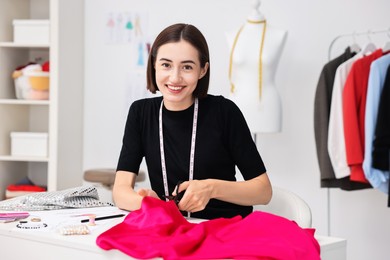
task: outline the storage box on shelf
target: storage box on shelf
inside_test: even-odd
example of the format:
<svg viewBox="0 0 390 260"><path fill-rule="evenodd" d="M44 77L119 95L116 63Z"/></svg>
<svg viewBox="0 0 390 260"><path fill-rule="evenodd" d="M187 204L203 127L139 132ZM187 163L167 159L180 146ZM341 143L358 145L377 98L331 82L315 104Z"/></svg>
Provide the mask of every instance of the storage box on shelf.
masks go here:
<svg viewBox="0 0 390 260"><path fill-rule="evenodd" d="M14 43L21 44L49 44L50 40L50 24L49 20L36 20L31 19L27 20L13 20L14 34Z"/></svg>
<svg viewBox="0 0 390 260"><path fill-rule="evenodd" d="M27 156L46 157L48 154L48 133L26 132L11 132L11 156Z"/></svg>

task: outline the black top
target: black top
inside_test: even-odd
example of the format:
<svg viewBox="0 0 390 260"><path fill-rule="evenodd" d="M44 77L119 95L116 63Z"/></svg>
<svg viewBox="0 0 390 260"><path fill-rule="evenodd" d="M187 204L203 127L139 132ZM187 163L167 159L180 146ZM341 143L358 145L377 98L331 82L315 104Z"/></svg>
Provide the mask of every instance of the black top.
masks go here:
<svg viewBox="0 0 390 260"><path fill-rule="evenodd" d="M235 181L236 165L246 181L266 172L264 165L243 115L237 106L231 101L221 96L208 95L206 98L199 100L198 124L195 149L194 170L194 179L206 179L211 178L231 181ZM141 161L145 157L152 188L161 198L164 192L159 141L159 113L162 97L157 97L135 101L130 108L125 129L122 148L118 164L117 170L128 171L138 173ZM171 194L179 180L185 181L189 179L189 167L194 104L184 111L170 111L164 108L162 117L163 123L164 146L169 190ZM252 206L243 206L212 199L203 211L192 213L192 217L211 219L221 217L232 217L237 215L246 216L254 210Z"/></svg>

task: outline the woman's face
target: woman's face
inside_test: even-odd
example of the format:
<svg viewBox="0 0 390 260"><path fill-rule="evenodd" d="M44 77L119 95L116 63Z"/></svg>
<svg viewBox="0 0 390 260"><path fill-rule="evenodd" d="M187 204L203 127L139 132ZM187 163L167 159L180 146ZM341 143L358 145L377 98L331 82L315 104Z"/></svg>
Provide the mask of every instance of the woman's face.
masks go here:
<svg viewBox="0 0 390 260"><path fill-rule="evenodd" d="M186 41L181 40L178 42L168 43L160 46L158 50L155 64L156 78L156 83L163 96L165 107L170 110L183 110L192 105L193 101L192 93L196 88L198 80L202 78L206 74L208 67L208 62L202 69L199 59L199 54L196 48Z"/></svg>

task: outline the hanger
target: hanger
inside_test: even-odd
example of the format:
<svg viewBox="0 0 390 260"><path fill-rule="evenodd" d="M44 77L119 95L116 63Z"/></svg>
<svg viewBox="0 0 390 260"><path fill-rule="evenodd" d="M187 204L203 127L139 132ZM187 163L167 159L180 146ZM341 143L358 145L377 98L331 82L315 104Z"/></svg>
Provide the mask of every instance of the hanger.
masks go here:
<svg viewBox="0 0 390 260"><path fill-rule="evenodd" d="M373 42L372 41L370 36L371 32L370 29L367 33L367 36L369 41L367 45L363 48L361 52L363 55L368 54L374 52L377 48Z"/></svg>
<svg viewBox="0 0 390 260"><path fill-rule="evenodd" d="M353 36L353 37L363 35L367 35L369 42L363 49L357 49L359 45L356 42L354 37L354 42L350 45L351 51L354 51L359 50L363 54L367 54L371 52L374 52L377 48L373 42L371 40L370 35L373 34L383 33L387 33L387 34L390 39L390 28L387 28L389 29L371 31L371 30L360 32L356 32L337 35L331 42L328 49L328 60L331 60L332 56L332 50L335 43L336 42L341 38ZM388 41L382 49L385 52L390 52L390 40Z"/></svg>
<svg viewBox="0 0 390 260"><path fill-rule="evenodd" d="M353 32L352 36L353 38L353 42L350 46L350 48L351 52L356 53L357 53L361 51L361 49L360 45L356 42L356 32Z"/></svg>
<svg viewBox="0 0 390 260"><path fill-rule="evenodd" d="M390 50L390 27L387 32L387 36L389 37L389 40L387 41L382 49L383 49L383 52L389 52Z"/></svg>

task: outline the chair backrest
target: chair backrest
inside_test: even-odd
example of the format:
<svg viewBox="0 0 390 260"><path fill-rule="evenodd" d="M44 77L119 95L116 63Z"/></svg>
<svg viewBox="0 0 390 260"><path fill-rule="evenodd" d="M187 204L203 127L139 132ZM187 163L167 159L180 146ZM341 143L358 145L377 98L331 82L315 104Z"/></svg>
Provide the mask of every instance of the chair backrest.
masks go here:
<svg viewBox="0 0 390 260"><path fill-rule="evenodd" d="M266 205L255 205L253 210L257 210L271 213L276 215L281 216L294 221L302 228L310 228L312 224L312 217L311 210L307 203L300 197L294 193L285 189L278 187L273 187L273 195L271 201Z"/></svg>

